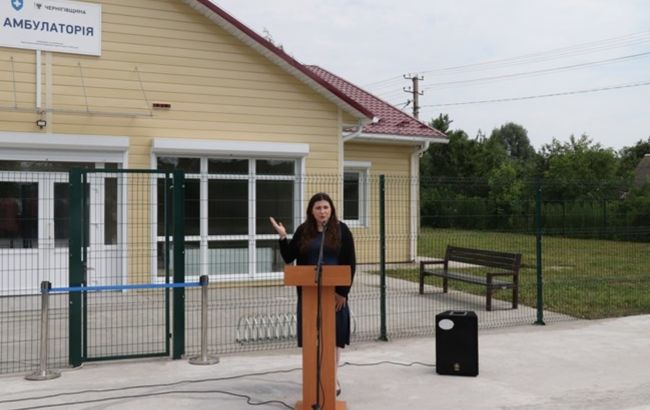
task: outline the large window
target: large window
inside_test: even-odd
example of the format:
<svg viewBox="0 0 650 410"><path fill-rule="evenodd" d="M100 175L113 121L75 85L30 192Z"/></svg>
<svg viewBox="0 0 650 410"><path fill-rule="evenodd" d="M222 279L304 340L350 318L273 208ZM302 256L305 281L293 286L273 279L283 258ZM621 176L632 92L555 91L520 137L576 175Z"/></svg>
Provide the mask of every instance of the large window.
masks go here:
<svg viewBox="0 0 650 410"><path fill-rule="evenodd" d="M368 226L369 200L369 186L368 182L370 163L366 162L359 162L345 161L345 167L343 185L344 200L343 203L343 218L345 222L352 226Z"/></svg>
<svg viewBox="0 0 650 410"><path fill-rule="evenodd" d="M281 272L282 268L277 243L277 235L269 223L270 215L282 221L289 232L293 231L299 211L299 184L298 180L299 160L290 159L186 157L157 156L157 169L172 170L177 169L185 171L186 184L185 195L185 243L192 243L192 248L186 251L186 276L206 274L235 279L244 275L256 277ZM164 180L158 181L158 242L164 242L164 203ZM162 272L162 259L159 254L158 272Z"/></svg>
<svg viewBox="0 0 650 410"><path fill-rule="evenodd" d="M79 167L88 171L83 189L84 206L80 208L84 224L80 226L85 254L86 279L89 285L119 284L128 274L129 265L126 261L127 237L126 227L128 215L124 206L128 194L124 174L108 172L126 166L129 138L113 136L12 132L0 132L0 274L4 280L0 295L33 294L38 291L42 280L49 280L54 288L69 286L69 242L72 232L69 225L74 207L70 197L69 170Z"/></svg>
<svg viewBox="0 0 650 410"><path fill-rule="evenodd" d="M18 182L0 181L0 248L34 248L38 247L38 183L34 182Z"/></svg>
<svg viewBox="0 0 650 410"><path fill-rule="evenodd" d="M69 236L70 200L68 178L68 171L73 168L95 169L99 164L87 162L39 161L16 161L0 160L0 248L39 248L39 223L42 237L53 237L55 248L67 248ZM103 244L108 245L117 244L117 200L118 196L117 179L113 177L105 177L101 174L94 174L85 186L85 220L89 218L90 203L102 206L104 214L104 233ZM90 197L90 184L103 191L101 204ZM39 210L49 209L51 203L53 216L39 215ZM87 246L89 239L89 224L85 224L84 237ZM101 164L106 168L118 168L116 163Z"/></svg>

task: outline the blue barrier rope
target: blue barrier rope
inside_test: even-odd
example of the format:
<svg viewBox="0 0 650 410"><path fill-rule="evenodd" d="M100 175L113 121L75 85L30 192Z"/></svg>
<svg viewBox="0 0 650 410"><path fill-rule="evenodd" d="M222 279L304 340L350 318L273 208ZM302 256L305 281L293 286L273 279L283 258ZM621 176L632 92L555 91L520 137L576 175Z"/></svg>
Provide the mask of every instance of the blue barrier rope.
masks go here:
<svg viewBox="0 0 650 410"><path fill-rule="evenodd" d="M174 283L152 284L115 285L97 286L86 286L66 287L46 289L41 289L42 292L90 292L114 290L146 289L165 288L174 288L197 287L202 286L201 282L192 282L188 283Z"/></svg>

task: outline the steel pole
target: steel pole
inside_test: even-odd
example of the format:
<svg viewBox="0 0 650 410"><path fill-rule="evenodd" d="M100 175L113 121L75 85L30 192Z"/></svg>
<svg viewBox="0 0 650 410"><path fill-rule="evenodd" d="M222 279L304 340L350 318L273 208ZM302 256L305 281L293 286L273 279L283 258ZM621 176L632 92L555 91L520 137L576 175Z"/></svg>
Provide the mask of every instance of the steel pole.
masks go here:
<svg viewBox="0 0 650 410"><path fill-rule="evenodd" d="M193 357L189 359L189 364L202 365L209 365L219 363L219 358L215 356L209 356L207 352L207 340L208 314L207 316L208 305L207 301L208 297L208 289L209 279L207 275L203 275L200 277L201 293L201 330L200 328L201 335L201 355Z"/></svg>
<svg viewBox="0 0 650 410"><path fill-rule="evenodd" d="M48 380L60 377L60 372L47 369L48 355L49 323L49 296L51 287L51 283L48 281L41 281L41 321L40 344L40 351L39 370L25 377L28 380L37 381L44 380Z"/></svg>

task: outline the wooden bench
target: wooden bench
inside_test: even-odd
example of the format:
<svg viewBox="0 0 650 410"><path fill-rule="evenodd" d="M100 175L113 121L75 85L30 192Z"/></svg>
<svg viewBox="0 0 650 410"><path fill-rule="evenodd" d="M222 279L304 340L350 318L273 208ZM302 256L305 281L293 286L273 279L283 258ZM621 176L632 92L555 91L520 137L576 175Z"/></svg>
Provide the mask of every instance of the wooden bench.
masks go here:
<svg viewBox="0 0 650 410"><path fill-rule="evenodd" d="M521 254L447 246L444 261L420 261L419 290L420 295L424 293L424 280L426 276L435 276L443 278L443 292L448 293L448 280L454 280L486 286L486 310L490 311L492 307L491 302L493 291L499 289L512 289L512 306L515 310L518 306L518 276L521 263ZM499 271L487 272L484 277L463 272L450 270L448 265L451 261L478 266L499 269ZM441 269L426 269L430 265L443 265ZM512 280L495 279L495 277L511 276Z"/></svg>

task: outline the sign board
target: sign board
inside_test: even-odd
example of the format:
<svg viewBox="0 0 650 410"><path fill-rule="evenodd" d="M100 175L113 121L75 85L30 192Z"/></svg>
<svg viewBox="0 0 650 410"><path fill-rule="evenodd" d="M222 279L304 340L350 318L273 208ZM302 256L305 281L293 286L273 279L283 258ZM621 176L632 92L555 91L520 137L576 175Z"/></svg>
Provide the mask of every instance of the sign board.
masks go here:
<svg viewBox="0 0 650 410"><path fill-rule="evenodd" d="M101 5L97 4L58 0L0 0L0 46L67 53L92 55L101 56Z"/></svg>

